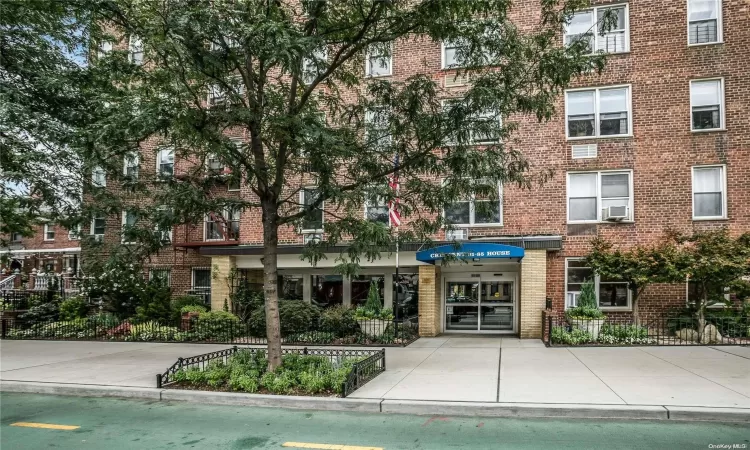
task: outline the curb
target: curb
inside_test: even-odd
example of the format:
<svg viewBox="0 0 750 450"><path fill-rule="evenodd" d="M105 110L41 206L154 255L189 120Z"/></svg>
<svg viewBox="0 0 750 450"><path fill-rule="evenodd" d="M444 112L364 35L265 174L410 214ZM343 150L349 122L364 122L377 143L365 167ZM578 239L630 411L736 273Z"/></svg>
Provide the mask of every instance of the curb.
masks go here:
<svg viewBox="0 0 750 450"><path fill-rule="evenodd" d="M465 402L339 398L270 395L153 388L32 382L0 380L0 392L44 394L69 396L135 398L162 401L177 401L208 404L267 407L314 410L423 415L433 416L504 417L526 418L537 417L575 419L614 419L690 421L716 421L736 423L750 423L750 408L723 408L668 406L571 404Z"/></svg>
<svg viewBox="0 0 750 450"><path fill-rule="evenodd" d="M564 404L516 403L491 403L420 401L384 400L381 405L382 412L387 413L426 415L470 416L499 417L554 417L559 418L634 419L665 420L670 419L667 410L660 406L601 405ZM750 409L747 413L750 418Z"/></svg>

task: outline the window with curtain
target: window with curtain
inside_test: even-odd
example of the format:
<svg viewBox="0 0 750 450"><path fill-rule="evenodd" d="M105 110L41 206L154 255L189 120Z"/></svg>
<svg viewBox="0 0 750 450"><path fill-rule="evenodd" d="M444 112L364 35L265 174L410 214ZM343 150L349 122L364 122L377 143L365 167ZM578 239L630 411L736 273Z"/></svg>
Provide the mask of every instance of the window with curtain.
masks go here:
<svg viewBox="0 0 750 450"><path fill-rule="evenodd" d="M724 203L725 201L724 184L724 168L720 166L712 167L693 167L693 218L721 218L725 217Z"/></svg>
<svg viewBox="0 0 750 450"><path fill-rule="evenodd" d="M378 44L374 44L369 47L366 60L366 75L372 77L387 76L392 74L392 43L380 43Z"/></svg>
<svg viewBox="0 0 750 450"><path fill-rule="evenodd" d="M617 88L605 88L570 91L566 92L567 128L568 138L615 136L624 136L630 133L629 125L630 115L629 87L619 87Z"/></svg>
<svg viewBox="0 0 750 450"><path fill-rule="evenodd" d="M139 175L139 154L133 152L126 155L124 159L124 175L128 178L132 180L138 179Z"/></svg>
<svg viewBox="0 0 750 450"><path fill-rule="evenodd" d="M305 84L311 84L317 77L320 74L324 71L327 64L327 49L323 48L314 50L311 57L302 58L302 79Z"/></svg>
<svg viewBox="0 0 750 450"><path fill-rule="evenodd" d="M723 127L722 121L723 91L722 80L698 80L690 82L690 93L692 116L692 129L696 130L719 129Z"/></svg>
<svg viewBox="0 0 750 450"><path fill-rule="evenodd" d="M720 41L721 19L721 0L688 0L689 44L700 44L715 43Z"/></svg>
<svg viewBox="0 0 750 450"><path fill-rule="evenodd" d="M165 177L169 177L173 176L174 172L174 149L170 148L165 148L159 150L157 154L157 172L159 176Z"/></svg>
<svg viewBox="0 0 750 450"><path fill-rule="evenodd" d="M128 47L129 55L129 61L134 64L139 65L143 63L144 56L144 52L143 43L141 38L134 35L129 36L129 43Z"/></svg>

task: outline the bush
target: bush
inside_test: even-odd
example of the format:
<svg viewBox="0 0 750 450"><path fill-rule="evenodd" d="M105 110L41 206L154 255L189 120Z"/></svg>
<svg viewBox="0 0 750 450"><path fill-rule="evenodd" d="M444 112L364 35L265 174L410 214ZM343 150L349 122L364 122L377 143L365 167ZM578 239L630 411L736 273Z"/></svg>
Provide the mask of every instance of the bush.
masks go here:
<svg viewBox="0 0 750 450"><path fill-rule="evenodd" d="M307 343L323 345L333 343L337 337L336 333L321 331L310 331L308 332L288 334L284 339L284 343L288 344L301 343Z"/></svg>
<svg viewBox="0 0 750 450"><path fill-rule="evenodd" d="M585 344L593 341L592 335L586 331L578 329L574 329L570 332L563 327L553 327L550 336L552 344L557 344L576 345Z"/></svg>
<svg viewBox="0 0 750 450"><path fill-rule="evenodd" d="M68 339L77 339L91 338L103 335L106 330L106 326L84 319L76 319L76 320L52 322L44 324L38 324L26 330L12 330L10 337L43 338Z"/></svg>
<svg viewBox="0 0 750 450"><path fill-rule="evenodd" d="M177 328L162 325L157 322L151 321L144 323L131 325L130 330L130 335L125 339L129 341L166 341L183 340L181 337L182 335Z"/></svg>
<svg viewBox="0 0 750 450"><path fill-rule="evenodd" d="M60 304L57 300L52 302L46 303L30 307L27 312L19 316L19 319L23 320L25 325L32 326L41 323L47 323L58 320L60 316Z"/></svg>
<svg viewBox="0 0 750 450"><path fill-rule="evenodd" d="M602 325L600 332L598 342L604 344L646 344L653 343L654 339L648 338L648 328L632 325Z"/></svg>
<svg viewBox="0 0 750 450"><path fill-rule="evenodd" d="M88 305L81 297L72 297L66 300L61 303L59 309L60 319L64 321L74 320L76 319L85 318L88 312Z"/></svg>
<svg viewBox="0 0 750 450"><path fill-rule="evenodd" d="M204 306L198 305L186 305L182 307L181 306L180 312L181 314L190 313L203 313L207 312L207 310Z"/></svg>
<svg viewBox="0 0 750 450"><path fill-rule="evenodd" d="M179 295L181 296L174 297L171 301L172 319L174 323L178 323L181 317L181 312L183 307L197 305L201 306L205 308L204 302L200 297L188 295Z"/></svg>
<svg viewBox="0 0 750 450"><path fill-rule="evenodd" d="M238 318L229 312L221 311L204 312L199 314L198 318L194 320L192 329L190 333L191 339L198 340L230 342L236 337L244 334L245 328Z"/></svg>
<svg viewBox="0 0 750 450"><path fill-rule="evenodd" d="M281 335L286 336L290 334L307 332L316 329L320 320L320 310L318 307L299 300L281 300L279 303L279 308ZM261 306L254 311L250 317L249 324L250 330L253 336L262 337L266 337L266 327L265 306Z"/></svg>
<svg viewBox="0 0 750 450"><path fill-rule="evenodd" d="M324 331L332 333L339 337L355 334L358 330L358 324L355 318L354 309L347 307L339 305L321 311L320 329Z"/></svg>
<svg viewBox="0 0 750 450"><path fill-rule="evenodd" d="M142 293L139 302L139 306L136 307L136 320L140 322L157 321L164 323L168 323L173 317L173 312L171 306L171 290L156 280L152 280L147 283Z"/></svg>
<svg viewBox="0 0 750 450"><path fill-rule="evenodd" d="M238 316L244 322L248 321L253 311L264 305L264 296L263 292L255 289L252 289L249 283L244 282L239 284L235 292L231 294L232 308L232 312Z"/></svg>
<svg viewBox="0 0 750 450"><path fill-rule="evenodd" d="M604 313L599 309L596 297L594 282L588 281L582 284L581 292L578 298L578 303L576 307L569 309L566 313L567 317L574 319L580 319L589 320L602 319L606 317Z"/></svg>

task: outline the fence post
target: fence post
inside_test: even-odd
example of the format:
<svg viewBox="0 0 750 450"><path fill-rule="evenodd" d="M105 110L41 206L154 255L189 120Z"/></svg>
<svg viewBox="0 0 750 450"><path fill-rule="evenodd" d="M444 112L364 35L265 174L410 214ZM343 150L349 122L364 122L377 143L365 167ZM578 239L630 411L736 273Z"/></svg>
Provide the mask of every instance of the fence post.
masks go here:
<svg viewBox="0 0 750 450"><path fill-rule="evenodd" d="M162 387L162 379L161 374L156 374L156 385L157 389L161 389Z"/></svg>
<svg viewBox="0 0 750 450"><path fill-rule="evenodd" d="M307 355L308 354L308 350L307 347L304 347L303 350L303 355Z"/></svg>
<svg viewBox="0 0 750 450"><path fill-rule="evenodd" d="M1 329L1 335L3 339L6 338L7 334L7 319L3 318L2 320Z"/></svg>
<svg viewBox="0 0 750 450"><path fill-rule="evenodd" d="M383 371L387 370L386 369L386 349L384 348L382 348L383 358L382 357L383 365Z"/></svg>

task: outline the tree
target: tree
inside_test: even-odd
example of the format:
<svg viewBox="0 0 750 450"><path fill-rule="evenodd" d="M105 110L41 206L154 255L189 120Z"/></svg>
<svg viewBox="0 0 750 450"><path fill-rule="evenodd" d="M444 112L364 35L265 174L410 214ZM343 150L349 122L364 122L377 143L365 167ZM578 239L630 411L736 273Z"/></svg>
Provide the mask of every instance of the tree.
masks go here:
<svg viewBox="0 0 750 450"><path fill-rule="evenodd" d="M599 276L605 279L626 281L631 294L633 315L637 321L639 316L638 307L638 301L641 295L651 283L667 282L678 276L679 270L675 264L676 248L674 244L669 238L651 245L638 245L625 248L616 248L614 244L601 237L592 239L592 248L585 260L587 265Z"/></svg>
<svg viewBox="0 0 750 450"><path fill-rule="evenodd" d="M554 102L575 76L603 69L604 56L590 54L586 37L560 47L560 32L575 10L588 6L587 0L546 0L541 3L541 20L533 30L522 31L509 20L510 3L506 0L307 0L196 0L181 2L143 2L128 0L79 0L93 15L87 31L92 51L110 41L116 50L99 53L88 69L92 107L85 136L90 145L79 145L85 172L97 167L128 188L118 197L84 184L90 212L132 209L142 220L140 237L148 250L156 251L160 243L153 240L153 226L199 222L208 213L232 209L259 211L262 217L264 253L263 257L269 370L281 365L276 255L280 228L322 228L322 239L310 241L304 254L314 265L331 245L346 240L349 249L338 257L338 269L346 275L357 271L362 258L372 260L397 240L426 242L445 222L440 212L445 204L476 194L497 201L499 182L529 188L549 175L547 171L533 171L510 139L518 118L527 114L546 121L555 113ZM399 45L446 41L456 43L456 73L471 80L459 99L427 72L400 81L362 77L366 55L387 56L394 41ZM136 178L124 173L121 162L126 155L143 147L143 143L172 148L177 161L190 162L190 167L170 177L142 174ZM374 200L385 203L396 197L386 180L398 170L401 181L399 213L410 225L399 232L362 217L363 203ZM219 188L227 179L242 184L246 197L228 196ZM489 203L476 206L482 213L495 214ZM231 174L214 172L216 166L231 168ZM132 52L121 50L130 42Z"/></svg>
<svg viewBox="0 0 750 450"><path fill-rule="evenodd" d="M673 239L677 246L675 257L676 266L679 270L674 273L673 282L680 283L688 279L697 286L698 295L695 301L696 317L698 324L698 336L701 341L706 325L706 308L714 304L726 302L724 295L728 288L740 289L747 289L747 280L750 275L750 233L745 233L737 237L732 237L726 227L717 230L697 232L689 236L674 234Z"/></svg>

